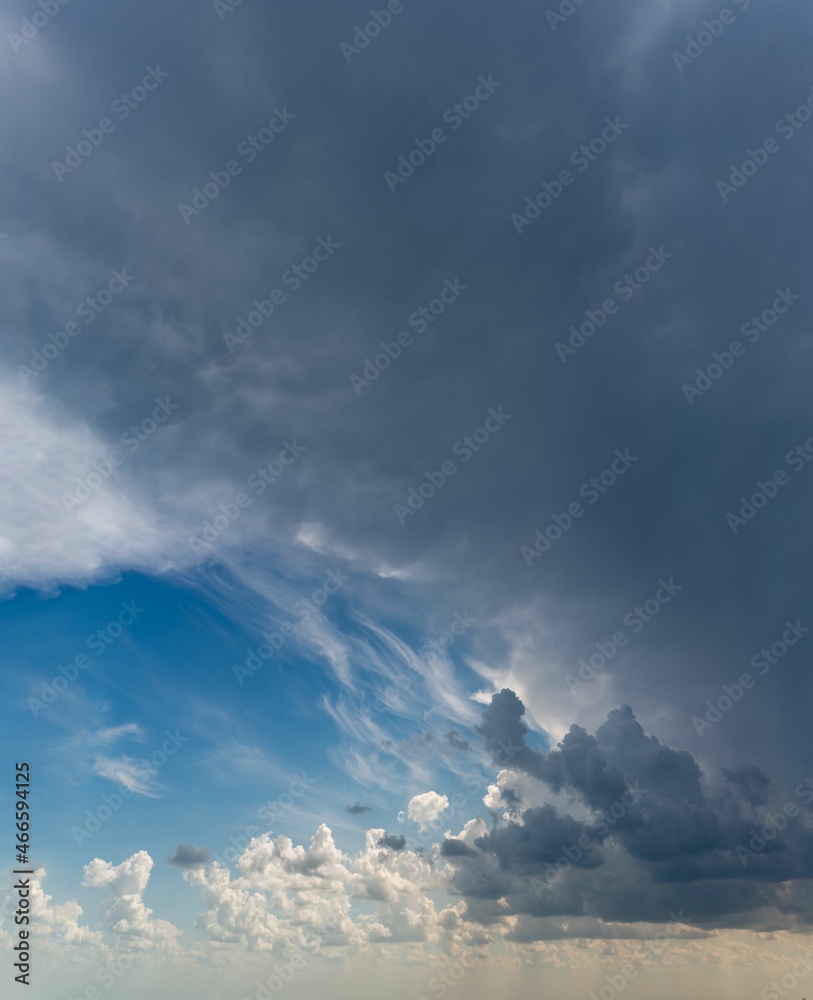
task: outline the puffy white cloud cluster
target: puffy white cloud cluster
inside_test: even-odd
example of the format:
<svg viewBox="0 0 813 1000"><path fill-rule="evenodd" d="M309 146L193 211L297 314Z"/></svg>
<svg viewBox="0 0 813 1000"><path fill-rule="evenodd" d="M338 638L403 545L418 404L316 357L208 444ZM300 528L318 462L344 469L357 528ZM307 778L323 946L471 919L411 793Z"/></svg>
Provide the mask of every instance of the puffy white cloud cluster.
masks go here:
<svg viewBox="0 0 813 1000"><path fill-rule="evenodd" d="M491 913L488 922L478 920L478 900L458 900L454 905L435 903L448 883L436 850L427 858L417 851L381 846L391 839L382 829L367 830L365 848L352 856L338 850L329 827L321 824L308 846L294 845L289 838L264 835L252 841L238 860L238 875L217 863L183 872L185 881L201 890L207 908L198 922L223 962L246 951L282 955L295 952L328 955L342 953L373 961L426 965L446 954L448 960L465 958L466 969L521 962L538 967L572 968L574 962L597 969L631 961L641 968L666 961L670 966L767 965L778 960L777 953L738 931L711 933L683 925L619 924L586 917L550 917ZM140 851L118 865L96 858L85 867L83 885L109 891L97 930L82 923L83 910L74 900L57 905L42 888L43 870L38 871L31 884L31 909L40 942L64 964L72 956L83 962L96 960L99 968L129 969L133 965L116 964L124 953L138 953L138 962L159 965L163 974L189 960L198 961L205 952L196 944L185 950L176 946L177 928L153 916L142 900L154 864L148 853ZM486 833L486 824L478 817L447 838L471 847ZM790 935L776 943L779 954L791 955L799 946L799 935ZM8 920L12 898L10 893L2 911Z"/></svg>
<svg viewBox="0 0 813 1000"><path fill-rule="evenodd" d="M407 815L410 820L418 824L421 832L433 828L438 818L449 807L449 799L445 796L433 791L429 791L415 796L410 800L407 810Z"/></svg>
<svg viewBox="0 0 813 1000"><path fill-rule="evenodd" d="M294 845L288 837L265 834L253 839L237 861L238 875L234 876L217 862L204 869L184 872L185 881L201 888L207 909L197 922L213 941L240 943L253 950L279 950L291 946L312 951L326 945L354 945L364 950L370 945L421 943L449 947L465 939L468 933L463 923L464 903L437 909L431 894L443 889L443 875L437 864L436 850L427 858L422 852L388 846L385 829L368 830L364 849L354 855L343 854L335 844L331 830L322 823L308 846ZM372 902L374 908L355 906L354 901Z"/></svg>
<svg viewBox="0 0 813 1000"><path fill-rule="evenodd" d="M210 941L244 945L252 950L272 950L277 942L283 942L286 936L284 923L269 911L268 897L262 892L252 892L245 881L231 879L228 869L215 862L207 870L195 870L184 872L184 879L202 890L206 911L197 919L197 926L205 932Z"/></svg>
<svg viewBox="0 0 813 1000"><path fill-rule="evenodd" d="M76 956L86 959L95 955L98 960L109 957L114 952L157 950L175 951L178 931L170 922L152 918L152 911L144 905L142 898L154 863L148 853L142 850L116 866L97 858L84 867L82 884L88 887L108 889L110 896L102 905L99 919L94 927L87 921L82 907L74 899L57 904L43 888L46 871L40 867L30 879L28 900L31 923L30 928L40 945L53 952L68 948ZM9 886L0 899L0 911L8 927L13 924L15 909L19 902L16 890Z"/></svg>
<svg viewBox="0 0 813 1000"><path fill-rule="evenodd" d="M446 840L452 839L461 842L470 848L474 848L477 840L487 834L488 828L484 820L480 816L468 821L464 826L461 832L455 835L448 830L445 835Z"/></svg>
<svg viewBox="0 0 813 1000"><path fill-rule="evenodd" d="M518 819L525 810L550 805L579 819L589 819L590 813L578 799L564 790L558 794L554 792L540 779L516 770L503 768L498 773L493 783L488 785L482 800L485 807L497 814L506 822Z"/></svg>
<svg viewBox="0 0 813 1000"><path fill-rule="evenodd" d="M416 895L432 887L435 882L432 866L418 853L408 850L396 851L379 845L386 832L382 829L367 830L365 850L352 861L349 880L353 895L358 898L394 903L399 897L406 895Z"/></svg>
<svg viewBox="0 0 813 1000"><path fill-rule="evenodd" d="M45 869L38 869L31 879L29 900L32 928L42 940L49 940L62 945L91 945L98 946L102 944L102 934L79 922L83 912L82 907L75 901L70 901L60 904L54 904L52 896L46 893L41 885L46 873ZM9 904L16 902L16 895L12 892L9 898Z"/></svg>
<svg viewBox="0 0 813 1000"><path fill-rule="evenodd" d="M82 885L90 887L110 889L111 897L102 906L102 922L104 929L112 933L126 946L140 949L173 946L178 934L177 929L167 921L152 918L152 911L145 906L142 897L147 885L154 862L146 851L140 851L116 866L97 858L84 867Z"/></svg>

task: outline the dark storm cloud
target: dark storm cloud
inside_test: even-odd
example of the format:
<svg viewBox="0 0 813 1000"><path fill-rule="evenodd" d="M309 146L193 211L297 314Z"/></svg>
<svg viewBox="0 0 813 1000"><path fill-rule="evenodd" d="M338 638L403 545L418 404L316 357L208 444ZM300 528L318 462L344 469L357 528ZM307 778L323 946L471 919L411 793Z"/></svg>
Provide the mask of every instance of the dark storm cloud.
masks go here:
<svg viewBox="0 0 813 1000"><path fill-rule="evenodd" d="M777 905L771 874L810 870L795 827L740 872L728 853L754 811L789 796L809 750L810 654L803 642L699 738L690 719L703 714L808 605L810 462L735 536L725 521L813 430L808 364L811 323L808 172L813 124L803 127L724 204L715 185L808 96L811 25L803 7L754 5L694 63L678 71L672 55L709 13L700 2L584 7L554 33L536 3L415 5L349 64L340 50L359 18L349 0L268 8L244 3L221 23L208 4L148 2L99 11L71 4L31 44L8 56L2 72L15 99L3 109L2 331L6 363L23 365L119 267L136 280L31 382L110 443L145 416L157 395L170 394L183 405L178 424L137 453L124 473L150 485L157 511L192 530L293 436L309 450L242 519L253 537L292 540L303 523L321 525L331 547L407 575L387 577L387 602L403 594L434 607L470 608L484 628L478 659L501 668L514 642L532 654L516 667L526 701L578 722L550 754L535 751L509 695L492 702L480 731L501 766L518 767L602 813L638 782L649 791L617 824L635 891L626 898L609 884L555 904L530 892L519 912L551 905L662 920L673 888L690 913L757 923ZM69 175L57 181L53 167L155 63L171 75ZM501 84L394 192L383 179L488 73ZM458 877L471 898L501 898L510 848L533 849L500 833L475 876L467 857ZM177 208L233 158L243 168L187 226ZM519 235L509 218L568 167L576 179ZM453 458L458 470L401 525L392 507ZM621 630L627 641L572 698L564 680ZM689 406L684 392L736 338L747 350ZM511 419L464 463L453 448L502 405ZM250 164L238 144L267 124L277 107L296 116ZM599 134L608 117L629 126L581 173L570 154ZM555 348L611 298L617 308L563 365ZM742 326L772 306L779 287L802 297L752 344ZM286 301L231 353L222 337L251 312L266 309L276 287ZM423 333L408 318L437 297L448 278L467 287ZM684 588L674 600L646 618L636 612L670 575ZM341 245L297 286L292 271L328 237ZM528 565L520 553L557 515L561 536ZM662 246L670 256L630 296L626 279ZM617 704L627 704L678 751L645 734L629 709L618 709L591 735L597 720ZM638 458L611 487L611 464L619 448ZM601 877L609 862L589 872L574 869L556 889ZM349 380L369 363L381 372L357 393ZM722 792L704 791L700 762L707 777L726 767ZM414 341L388 364L401 329ZM786 912L810 913L794 889ZM772 783L741 769L758 759ZM574 501L585 511L561 531Z"/></svg>
<svg viewBox="0 0 813 1000"><path fill-rule="evenodd" d="M360 815L372 811L370 807L358 802L352 804L348 804L345 808L346 812L352 815Z"/></svg>
<svg viewBox="0 0 813 1000"><path fill-rule="evenodd" d="M594 808L606 808L620 800L627 788L623 775L609 764L599 751L597 740L580 727L574 725L561 743L562 749L546 754L535 751L526 745L525 738L528 731L521 719L524 712L524 705L512 690L504 689L493 697L489 706L484 710L482 721L475 729L484 739L496 762L522 770L544 781L557 793L566 788L579 791Z"/></svg>
<svg viewBox="0 0 813 1000"><path fill-rule="evenodd" d="M168 864L174 867L186 869L196 869L204 867L211 859L210 851L192 844L179 844L173 857L168 860Z"/></svg>
<svg viewBox="0 0 813 1000"><path fill-rule="evenodd" d="M701 769L687 751L675 751L644 732L627 706L612 711L594 737L574 725L556 749L543 753L526 746L523 703L508 688L493 696L477 729L498 762L536 777L555 792L568 791L588 807L593 818L582 821L561 813L551 804L524 810L520 816L498 824L476 842L479 853L458 841L444 841L440 853L453 863L452 885L460 893L478 900L505 897L512 912L539 915L589 914L607 920L666 920L669 909L684 908L696 921L721 926L787 926L810 923L810 900L800 908L801 886L790 903L782 886L791 878L808 879L813 873L813 839L805 822L813 796L812 783L799 782L789 803L779 802L767 776L751 764L725 771L719 794L712 798L703 790ZM510 765L499 759L509 746L513 752ZM608 805L608 791L618 792L616 802Z"/></svg>
<svg viewBox="0 0 813 1000"><path fill-rule="evenodd" d="M472 604L483 624L503 609L539 601L560 628L559 659L574 668L667 573L685 588L604 672L614 696L646 714L671 704L670 735L690 730L689 719L799 608L798 594L808 561L804 472L736 538L722 518L810 430L811 406L802 370L810 308L806 295L690 408L680 389L787 285L801 290L808 268L798 205L813 128L802 132L725 205L713 184L805 96L808 23L792 9L781 34L770 11L753 7L702 58L679 74L671 54L707 14L699 3L627 6L622 17L587 7L554 33L536 5L524 4L511 15L485 4L410 10L348 64L338 45L350 37L359 12L347 2L264 11L244 5L221 23L211 9L181 1L168 12L155 2L98 17L76 8L16 55L12 73L19 101L3 117L8 178L4 282L8 359L24 363L49 330L57 330L112 267L128 266L136 282L35 380L113 441L159 392L175 394L186 414L178 432L133 457L133 472L149 472L173 509L203 486L222 484L223 499L289 436L299 435L309 452L244 519L289 538L303 521L320 523L337 545L391 566L426 562L422 599ZM159 63L170 77L60 184L51 167L149 66ZM402 526L392 509L500 404L511 420ZM502 85L459 128L393 193L382 176L489 73ZM755 720L799 711L767 677L762 691L706 737L707 752L723 757L732 741L754 746ZM543 557L527 568L518 550L575 500L587 511ZM577 180L519 235L509 216L568 166ZM611 296L620 309L563 366L554 345ZM177 209L232 157L243 169L187 226ZM222 337L278 286L287 301L231 354ZM405 328L415 341L357 396L348 380ZM627 447L640 459L593 505L578 491ZM447 277L468 288L422 335L408 317L437 295ZM630 127L581 173L569 157L617 116ZM238 145L265 125L276 107L297 116L250 164ZM613 287L662 244L673 256L627 301ZM328 235L342 246L296 287L282 278ZM761 55L784 70L758 85L741 67ZM790 725L777 752L784 767L800 749L797 725ZM61 87L36 70L36 54L60 60ZM527 677L528 693L542 700L555 677ZM799 665L789 663L788 683L807 683Z"/></svg>
<svg viewBox="0 0 813 1000"><path fill-rule="evenodd" d="M729 783L739 791L751 807L763 805L767 802L770 780L759 768L752 765L747 765L735 768L722 768L722 773Z"/></svg>
<svg viewBox="0 0 813 1000"><path fill-rule="evenodd" d="M505 805L507 810L513 813L518 813L522 800L520 793L509 786L505 786L500 789L501 800Z"/></svg>
<svg viewBox="0 0 813 1000"><path fill-rule="evenodd" d="M556 861L561 855L562 845L578 843L580 837L590 832L588 825L557 813L553 806L545 806L526 810L522 815L522 823L512 823L493 829L485 836L478 839L477 846L495 856L505 869L528 866L528 870L540 868L544 863ZM577 866L591 868L602 863L601 857L594 851L578 859Z"/></svg>
<svg viewBox="0 0 813 1000"><path fill-rule="evenodd" d="M455 857L476 856L477 852L463 841L456 838L450 838L443 841L441 845L441 855L444 857Z"/></svg>
<svg viewBox="0 0 813 1000"><path fill-rule="evenodd" d="M406 845L406 838L401 835L395 835L387 834L378 840L378 846L388 848L396 852L403 850Z"/></svg>
<svg viewBox="0 0 813 1000"><path fill-rule="evenodd" d="M470 742L462 737L460 733L455 729L452 729L445 734L445 739L452 748L464 752L470 750L471 746Z"/></svg>
<svg viewBox="0 0 813 1000"><path fill-rule="evenodd" d="M476 728L499 764L510 753L509 765L538 778L558 794L562 789L575 794L594 811L607 814L614 830L632 855L646 861L666 861L685 855L691 856L739 843L747 830L742 821L727 819L729 830L701 788L701 768L687 751L676 751L663 745L656 737L647 736L627 705L612 711L594 736L574 724L556 749L544 754L525 745L526 728L521 720L525 708L514 692L506 689L493 696L491 703L483 712L483 722Z"/></svg>

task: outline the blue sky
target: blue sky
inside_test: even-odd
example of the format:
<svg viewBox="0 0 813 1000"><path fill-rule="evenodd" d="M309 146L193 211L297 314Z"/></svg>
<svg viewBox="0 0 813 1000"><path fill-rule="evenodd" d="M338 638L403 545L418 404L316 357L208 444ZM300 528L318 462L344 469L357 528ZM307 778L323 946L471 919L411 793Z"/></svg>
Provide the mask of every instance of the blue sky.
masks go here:
<svg viewBox="0 0 813 1000"><path fill-rule="evenodd" d="M7 639L17 658L10 671L18 681L8 747L36 732L37 766L48 783L43 815L44 835L53 837L49 853L71 855L74 865L85 855L90 837L72 833L117 785L99 761L142 760L161 750L167 732L177 733L171 756L149 775L133 773L130 787L144 793L127 799L117 820L93 834L94 847L114 843L129 827L129 837L149 834L153 848L171 856L176 845L196 834L222 853L229 840L257 821L256 810L285 792L298 775L307 776L308 796L298 795L303 806L314 797L310 780L322 786L306 820L286 816L286 825L304 834L317 806L331 808L331 821L345 828L337 836L349 843L364 826L344 810L361 796L375 803L374 814L392 821L402 802L390 789L376 785L373 797L340 766L340 746L350 723L332 718L325 702L339 709L349 695L321 660L284 647L252 674L245 670L246 659L264 643L242 623L228 618L194 589L129 573L116 583L80 590L69 588L50 598L24 591L2 605ZM392 720L386 731L394 738L418 738L431 731L409 716ZM387 711L383 701L373 699L374 685L354 693L366 700L372 725ZM117 636L116 624L122 608L136 619ZM331 617L347 629L348 617L338 602ZM382 755L395 772L401 771L398 752ZM444 780L457 793L464 786L451 772ZM204 792L217 787L214 799ZM191 809L197 816L190 830Z"/></svg>
<svg viewBox="0 0 813 1000"><path fill-rule="evenodd" d="M809 762L811 433L808 167L813 140L809 14L803 5L687 0L491 4L405 0L375 7L319 0L272 8L256 0L125 4L8 0L2 9L0 294L0 620L4 759L32 763L34 994L52 1000L299 995L518 996L541 988L567 997L759 995L764 1000L805 993L813 910L813 776ZM2 946L13 944L10 894L3 905ZM13 831L11 789L0 787L0 805Z"/></svg>

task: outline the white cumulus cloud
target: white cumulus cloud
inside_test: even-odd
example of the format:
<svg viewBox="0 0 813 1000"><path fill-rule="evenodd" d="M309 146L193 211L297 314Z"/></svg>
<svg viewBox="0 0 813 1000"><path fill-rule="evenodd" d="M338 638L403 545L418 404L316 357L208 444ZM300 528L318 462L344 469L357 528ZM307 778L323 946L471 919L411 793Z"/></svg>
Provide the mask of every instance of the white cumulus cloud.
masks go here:
<svg viewBox="0 0 813 1000"><path fill-rule="evenodd" d="M449 801L447 797L434 791L429 791L415 796L410 800L407 810L407 815L410 820L418 824L422 832L432 828L439 817L449 807Z"/></svg>

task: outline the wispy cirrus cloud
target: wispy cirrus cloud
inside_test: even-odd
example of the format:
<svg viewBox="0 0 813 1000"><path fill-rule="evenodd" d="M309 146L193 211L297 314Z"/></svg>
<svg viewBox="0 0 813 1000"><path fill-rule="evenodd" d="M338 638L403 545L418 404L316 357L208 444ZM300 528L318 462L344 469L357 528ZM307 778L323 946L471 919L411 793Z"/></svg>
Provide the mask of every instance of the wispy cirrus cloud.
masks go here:
<svg viewBox="0 0 813 1000"><path fill-rule="evenodd" d="M104 757L95 757L93 763L93 772L97 775L124 787L132 793L146 797L157 798L160 794L155 782L158 769L155 765L144 759L124 755L116 758Z"/></svg>

